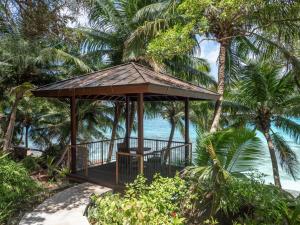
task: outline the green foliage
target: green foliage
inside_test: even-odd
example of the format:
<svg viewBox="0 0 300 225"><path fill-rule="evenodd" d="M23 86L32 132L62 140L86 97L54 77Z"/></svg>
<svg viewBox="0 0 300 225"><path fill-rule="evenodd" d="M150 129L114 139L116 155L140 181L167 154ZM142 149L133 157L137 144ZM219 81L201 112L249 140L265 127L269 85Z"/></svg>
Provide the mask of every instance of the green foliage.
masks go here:
<svg viewBox="0 0 300 225"><path fill-rule="evenodd" d="M124 195L116 194L107 194L103 196L93 196L92 200L93 204L88 213L89 220L93 224L205 224L218 224L222 225L229 224L263 224L267 225L276 224L280 225L289 224L298 224L300 221L300 201L288 193L283 191L272 185L266 185L262 180L263 175L248 174L248 177L239 178L226 175L217 183L213 178L213 171L208 172L201 167L190 168L184 175L184 180L178 177L172 178L164 178L157 176L151 184L147 184L147 180L140 175L133 183L128 185ZM211 204L213 201L219 203L216 205ZM216 184L222 184L216 189ZM213 207L215 207L213 213L211 213Z"/></svg>
<svg viewBox="0 0 300 225"><path fill-rule="evenodd" d="M41 169L40 163L40 159L30 156L28 156L24 158L21 162L24 167L30 172L33 172L38 170Z"/></svg>
<svg viewBox="0 0 300 225"><path fill-rule="evenodd" d="M184 181L177 176L174 178L163 178L159 176L156 176L153 182L148 185L146 179L140 175L133 183L128 185L124 197L117 194L109 194L101 197L93 196L94 207L89 209L88 216L92 224L145 224L143 225L184 224L184 219L180 216L180 212L179 208L181 200L184 197L186 188Z"/></svg>
<svg viewBox="0 0 300 225"><path fill-rule="evenodd" d="M272 185L265 185L260 176L253 176L248 179L241 179L233 178L227 184L222 187L222 200L220 206L220 210L225 216L229 216L239 222L247 224L291 224L297 221L300 222L300 217L292 218L294 207L290 207L297 201L288 193L286 193L277 188Z"/></svg>
<svg viewBox="0 0 300 225"><path fill-rule="evenodd" d="M190 36L191 31L193 28L193 23L191 23L185 26L177 25L170 29L158 35L154 40L150 42L147 49L147 53L150 57L154 58L159 61L161 61L165 59L171 59L175 57L173 56L184 54L188 52L188 50L192 49L195 44L195 42Z"/></svg>
<svg viewBox="0 0 300 225"><path fill-rule="evenodd" d="M20 210L24 208L28 204L33 201L38 193L42 190L40 186L34 181L30 178L26 169L21 164L17 163L10 159L6 156L0 156L0 176L1 180L0 191L0 223L4 223L16 213Z"/></svg>
<svg viewBox="0 0 300 225"><path fill-rule="evenodd" d="M223 168L231 172L240 172L245 170L248 171L251 167L254 168L254 164L258 160L261 153L262 144L259 138L257 137L255 132L245 128L241 128L237 129L231 128L233 129L226 129L213 133L214 134L209 133L203 134L198 130L198 135L196 149L197 156L196 159L196 165L203 166L210 165L210 158L208 149L211 143L214 149Z"/></svg>
<svg viewBox="0 0 300 225"><path fill-rule="evenodd" d="M51 156L48 155L44 160L46 161L44 162L47 170L47 174L49 178L53 181L55 181L62 178L66 178L64 177L70 173L70 172L69 168L66 167L62 167L62 168L57 165L55 161L55 157Z"/></svg>
<svg viewBox="0 0 300 225"><path fill-rule="evenodd" d="M164 6L159 8L155 11L151 8L156 8L157 3L146 7L138 12L139 17L148 18L147 24L154 24L149 26L144 25L140 26L135 33L150 33L156 38L150 42L151 50L151 55L162 57L168 58L169 56L189 52L194 47L198 45L196 40L193 45L184 45L197 39L196 35L224 44L228 47L228 53L226 61L226 69L234 73L241 59L242 53L252 51L256 53L267 53L269 57L274 57L269 53L273 53L277 50L283 55L286 60L291 61L295 68L299 66L293 51L293 47L289 48L286 44L297 46L297 38L299 38L298 19L299 4L298 1L291 1L287 4L280 1L271 1L255 0L251 1L243 0L222 0L218 1L210 0L185 0L181 1L165 1L159 4ZM180 29L186 31L185 35L180 36L180 32L176 32L176 27L180 27ZM279 35L281 44L277 44L274 38L274 34ZM185 46L186 48L182 48L178 51L179 46ZM155 24L159 22L159 26ZM158 27L154 30L154 26ZM176 37L174 43L174 35ZM151 45L156 47L155 49Z"/></svg>
<svg viewBox="0 0 300 225"><path fill-rule="evenodd" d="M240 178L230 176L219 186L217 194L211 191L216 186L211 181L211 176L205 176L204 173L200 173L199 168L194 168L192 172L194 176L189 176L185 177L188 186L190 187L181 209L187 219L188 223L196 224L200 224L206 221L218 224L264 224L268 225L275 224L297 224L300 222L299 205L299 200L295 198L288 193L284 192L273 185L266 185L262 180L262 175L249 174L249 178L244 177ZM212 201L218 198L217 205L212 206ZM210 208L215 206L215 210L212 214Z"/></svg>
<svg viewBox="0 0 300 225"><path fill-rule="evenodd" d="M299 93L295 92L292 73L288 72L283 72L282 66L266 61L253 61L244 66L240 72L242 77L235 84L235 88L233 88L224 103L223 108L229 114L223 115L228 122L227 126L240 127L250 125L259 131L264 135L269 134L275 150L269 149L271 151L276 151L281 166L290 175L295 178L298 170L298 159L286 140L274 128L288 136L297 143L300 141L300 124L293 120L299 118L300 114L299 105L300 107Z"/></svg>

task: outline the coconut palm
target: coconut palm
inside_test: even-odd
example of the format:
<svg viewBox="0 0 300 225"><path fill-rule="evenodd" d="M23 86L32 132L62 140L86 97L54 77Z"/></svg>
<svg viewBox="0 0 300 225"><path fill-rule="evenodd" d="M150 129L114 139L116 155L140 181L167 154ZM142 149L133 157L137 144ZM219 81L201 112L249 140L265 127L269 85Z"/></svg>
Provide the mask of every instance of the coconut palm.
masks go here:
<svg viewBox="0 0 300 225"><path fill-rule="evenodd" d="M229 0L215 1L186 0L182 1L167 0L158 2L147 6L138 11L135 20L138 21L147 19L148 21L144 23L134 31L128 41L129 43L134 43L136 39L142 38L149 35L156 38L148 45L147 51L150 56L157 58L172 58L173 56L182 54L201 44L203 40L199 41L199 36L207 40L211 40L217 42L220 47L218 62L218 83L217 90L221 97L216 103L214 117L210 131L215 132L218 128L222 110L222 104L225 88L225 84L229 79L228 75L234 74L237 66L232 63L240 63L238 59L240 47L254 50L255 55L264 47L260 43L264 43L265 49L276 48L281 51L285 46L294 44L294 40L299 40L299 18L298 14L300 5L298 1L281 2L277 1L238 1L234 2ZM279 39L282 44L280 49L274 44ZM287 54L283 54L287 61L291 61ZM246 55L250 52L244 51Z"/></svg>
<svg viewBox="0 0 300 225"><path fill-rule="evenodd" d="M255 61L244 67L241 73L240 79L236 85L236 89L230 93L229 100L223 103L228 111L223 115L228 121L228 126L241 126L250 125L263 134L267 142L272 164L272 166L275 186L281 187L277 158L280 160L280 165L294 178L296 178L298 161L295 154L283 136L276 131L276 129L289 136L296 142L300 143L300 125L294 119L300 117L300 95L295 90L293 82L293 75L289 72L283 72L282 67L273 64Z"/></svg>
<svg viewBox="0 0 300 225"><path fill-rule="evenodd" d="M159 111L160 116L168 121L171 127L170 133L169 135L167 147L167 151L165 152L164 159L166 161L168 157L170 149L174 136L176 128L181 132L182 136L184 136L184 106L182 103L170 102L169 103L165 103L160 106L161 107Z"/></svg>
<svg viewBox="0 0 300 225"><path fill-rule="evenodd" d="M88 28L81 29L87 38L82 47L87 55L91 55L99 57L104 57L110 65L117 65L123 62L130 61L136 61L148 65L157 70L164 70L186 79L190 79L193 75L193 81L197 81L199 83L214 84L216 83L212 77L207 74L209 71L209 67L206 61L196 57L191 54L184 54L162 62L156 61L152 58L149 58L146 53L146 47L150 40L146 35L133 40L129 41L135 31L146 22L147 18L136 20L136 15L139 11L150 4L160 2L156 0L149 0L145 1L141 0L115 0L113 1L107 0L101 1L91 1L88 5L88 9L91 28L87 29Z"/></svg>
<svg viewBox="0 0 300 225"><path fill-rule="evenodd" d="M119 134L118 130L120 130L120 126L118 125L120 121L121 117L124 107L124 103L122 102L116 102L112 104L112 106L114 109L113 119L111 129L111 136L110 140L111 140L109 145L108 156L107 160L110 161L111 161L112 157L115 140L115 137L116 139L118 132Z"/></svg>
<svg viewBox="0 0 300 225"><path fill-rule="evenodd" d="M166 147L166 151L164 156L164 160L166 160L169 154L169 150L172 144L172 142L174 138L175 131L178 130L181 134L183 138L184 136L184 120L185 122L184 115L185 117L184 110L184 104L183 104L179 102L164 102L158 105L158 104L154 102L155 103L147 103L145 107L145 116L148 118L158 118L156 117L162 118L168 121L170 125L170 132L167 145Z"/></svg>
<svg viewBox="0 0 300 225"><path fill-rule="evenodd" d="M18 107L18 103L22 100L24 93L33 87L30 83L39 85L50 81L52 77L48 74L57 73L65 65L66 67L71 64L78 68L82 69L82 71L90 71L89 67L84 64L81 60L59 49L48 47L42 48L40 44L27 41L18 36L14 37L8 35L0 39L0 61L6 65L0 68L1 79L0 83L2 94L14 92L15 99L11 108L9 119L4 138L3 150L7 151L10 146L13 135L16 114Z"/></svg>
<svg viewBox="0 0 300 225"><path fill-rule="evenodd" d="M3 151L5 152L9 150L13 136L16 119L17 109L17 107L20 101L26 93L30 93L29 91L32 87L33 86L29 83L23 83L23 84L13 88L11 92L12 95L14 95L14 99L9 118L9 120L6 131L4 136Z"/></svg>
<svg viewBox="0 0 300 225"><path fill-rule="evenodd" d="M25 96L20 102L18 106L17 119L16 118L15 132L16 132L15 136L18 136L19 142L19 143L24 142L25 147L28 148L29 146L29 139L31 135L31 130L38 128L36 127L38 123L38 122L43 116L44 115L49 113L51 105L46 101L42 99L33 97L34 96Z"/></svg>
<svg viewBox="0 0 300 225"><path fill-rule="evenodd" d="M43 148L48 149L55 145L59 145L60 149L64 149L70 143L70 108L66 101L53 100L47 104L49 108L48 113L41 113L40 118L31 125L30 133L29 134L34 144ZM105 133L112 121L110 116L112 112L112 109L100 101L92 101L90 102L85 100L77 103L78 114L77 121L78 133L77 137L78 141L93 141L97 139L105 137Z"/></svg>
<svg viewBox="0 0 300 225"><path fill-rule="evenodd" d="M92 1L89 5L89 16L91 29L82 29L87 37L86 41L82 44L87 55L96 55L104 57L110 65L116 65L126 61L135 61L152 66L155 69L163 69L173 74L178 77L200 84L215 84L214 79L208 75L209 69L209 65L205 60L195 57L190 54L185 54L163 62L157 62L152 59L147 57L146 52L146 45L150 39L145 37L137 39L129 44L128 40L137 27L141 26L146 21L138 21L134 20L136 13L142 8L152 3L158 2L152 0L144 1L128 0L124 1L116 0L113 1L106 0L102 1ZM114 145L113 140L117 134L116 133L119 118L115 117L112 127L112 131L109 155L110 159ZM114 116L120 116L120 103L115 109ZM173 139L175 129L173 125L172 126L169 140ZM174 112L179 108L176 106L173 110ZM173 120L170 113L169 121ZM133 123L131 119L131 128ZM145 113L149 113L148 109ZM177 123L177 120L172 124Z"/></svg>

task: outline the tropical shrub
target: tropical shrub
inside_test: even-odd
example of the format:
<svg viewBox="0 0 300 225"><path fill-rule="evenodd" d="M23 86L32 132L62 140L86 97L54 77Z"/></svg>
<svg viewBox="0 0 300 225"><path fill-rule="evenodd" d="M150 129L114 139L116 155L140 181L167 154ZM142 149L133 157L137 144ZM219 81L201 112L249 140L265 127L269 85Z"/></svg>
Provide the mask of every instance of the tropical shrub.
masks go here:
<svg viewBox="0 0 300 225"><path fill-rule="evenodd" d="M26 157L21 161L23 166L27 169L30 173L38 170L41 169L40 163L41 163L39 159L40 158L36 158L31 156L28 156Z"/></svg>
<svg viewBox="0 0 300 225"><path fill-rule="evenodd" d="M260 224L269 225L273 224L282 225L288 224L292 225L296 224L300 224L300 198L295 198L288 193L281 190L273 185L266 185L263 181L261 174L249 174L243 177L234 177L228 174L221 184L215 182L208 170L205 173L203 167L195 167L190 169L184 175L183 179L177 176L174 178L164 178L157 176L151 184L147 184L146 178L140 176L131 184L128 185L124 195L116 194L107 194L103 196L92 196L92 202L93 204L88 211L88 217L92 225L109 224L209 224L218 224L222 225L233 224L243 224L252 225ZM213 185L220 184L217 190Z"/></svg>
<svg viewBox="0 0 300 225"><path fill-rule="evenodd" d="M8 156L4 155L0 157L0 224L5 223L16 213L25 208L30 202L34 201L35 196L42 190L40 186L33 180L29 176L27 171L23 165L12 160Z"/></svg>
<svg viewBox="0 0 300 225"><path fill-rule="evenodd" d="M242 223L251 224L250 221L255 224L286 224L289 220L289 214L291 210L289 206L294 201L294 197L288 193L284 192L272 185L265 185L263 181L255 176L249 179L240 179L232 178L222 189L223 194L220 209L224 215L226 215Z"/></svg>
<svg viewBox="0 0 300 225"><path fill-rule="evenodd" d="M183 214L187 219L187 224L198 224L205 223L205 221L218 221L218 224L264 224L268 225L275 224L300 224L300 216L299 212L300 207L299 200L288 193L283 191L272 185L267 185L263 183L262 175L258 175L250 174L250 176L241 178L230 176L226 180L218 189L218 193L212 193L208 190L212 188L209 184L209 179L204 179L208 183L203 182L203 177L198 176L198 181L202 179L202 182L195 182L196 180L194 176L193 179L187 178L187 184L190 188L182 205L182 210ZM214 205L210 202L214 201L211 196L218 199L218 204ZM215 211L206 209L210 208L215 207Z"/></svg>
<svg viewBox="0 0 300 225"><path fill-rule="evenodd" d="M126 189L124 197L118 194L108 194L104 196L95 196L92 198L94 206L88 210L88 215L89 219L92 224L132 224L130 225L139 224L151 225L168 224L184 224L184 218L180 216L180 203L185 194L186 186L184 180L176 176L173 178L164 178L160 176L156 176L153 182L148 185L146 178L139 176L133 183L128 185Z"/></svg>

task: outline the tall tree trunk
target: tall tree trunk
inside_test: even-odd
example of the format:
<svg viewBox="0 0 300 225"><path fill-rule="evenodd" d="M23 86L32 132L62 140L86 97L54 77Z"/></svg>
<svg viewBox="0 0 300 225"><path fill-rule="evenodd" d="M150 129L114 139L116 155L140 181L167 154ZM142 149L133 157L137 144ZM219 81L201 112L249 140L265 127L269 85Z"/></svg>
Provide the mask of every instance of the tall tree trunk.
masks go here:
<svg viewBox="0 0 300 225"><path fill-rule="evenodd" d="M126 131L125 136L126 138L127 136L128 135L129 138L131 135L131 134L133 127L135 115L135 103L133 102L131 102L129 112L129 127L128 134L127 133L127 129ZM125 143L126 140L124 139L123 143Z"/></svg>
<svg viewBox="0 0 300 225"><path fill-rule="evenodd" d="M117 128L121 114L123 106L122 103L117 102L115 105L114 114L114 119L112 129L111 138L109 148L107 161L110 162L112 158L113 151L114 145L114 140L116 137L117 132Z"/></svg>
<svg viewBox="0 0 300 225"><path fill-rule="evenodd" d="M28 135L29 127L27 124L25 127L25 147L28 148Z"/></svg>
<svg viewBox="0 0 300 225"><path fill-rule="evenodd" d="M136 108L135 106L135 102L131 102L130 108L129 123L129 130L128 134L129 132L128 136L130 137L131 133L133 129L134 120L135 116L135 112Z"/></svg>
<svg viewBox="0 0 300 225"><path fill-rule="evenodd" d="M264 135L267 141L268 146L271 160L272 164L272 168L273 172L274 182L275 186L279 187L281 190L281 185L278 166L277 160L273 143L272 139L268 131L263 131Z"/></svg>
<svg viewBox="0 0 300 225"><path fill-rule="evenodd" d="M168 157L170 153L170 151L171 145L173 140L176 127L176 123L174 119L171 119L171 129L169 137L167 146L164 156L164 162L166 162Z"/></svg>
<svg viewBox="0 0 300 225"><path fill-rule="evenodd" d="M20 138L19 139L17 143L19 145L22 143L24 134L24 128L21 128Z"/></svg>
<svg viewBox="0 0 300 225"><path fill-rule="evenodd" d="M22 98L23 94L23 92L18 92L20 93L16 93L16 97L14 103L13 103L11 112L8 125L4 138L3 151L6 152L8 151L11 145L11 143L13 135L16 118L17 108L19 102Z"/></svg>
<svg viewBox="0 0 300 225"><path fill-rule="evenodd" d="M220 45L219 59L218 72L218 86L217 91L220 96L219 100L217 100L215 105L214 116L212 124L210 130L211 133L216 132L219 126L219 123L222 111L222 104L224 97L225 77L225 69L226 57L226 53L228 45L228 42L221 42Z"/></svg>

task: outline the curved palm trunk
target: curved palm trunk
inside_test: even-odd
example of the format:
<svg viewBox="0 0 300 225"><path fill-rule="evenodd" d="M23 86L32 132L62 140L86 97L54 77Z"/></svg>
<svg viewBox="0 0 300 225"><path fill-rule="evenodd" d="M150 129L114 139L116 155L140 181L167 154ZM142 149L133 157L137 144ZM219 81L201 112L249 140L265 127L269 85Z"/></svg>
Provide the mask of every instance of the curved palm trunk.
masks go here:
<svg viewBox="0 0 300 225"><path fill-rule="evenodd" d="M23 139L24 134L24 130L22 127L21 130L20 137L17 143L19 146L21 144Z"/></svg>
<svg viewBox="0 0 300 225"><path fill-rule="evenodd" d="M170 153L170 150L171 146L174 136L176 125L176 123L174 119L171 119L171 129L169 137L167 146L164 156L164 162L165 164Z"/></svg>
<svg viewBox="0 0 300 225"><path fill-rule="evenodd" d="M16 94L16 98L13 104L12 109L9 120L9 122L4 138L3 151L6 152L8 151L11 145L11 143L13 135L16 118L17 108L19 102L22 98L23 94L23 92L21 92Z"/></svg>
<svg viewBox="0 0 300 225"><path fill-rule="evenodd" d="M129 121L129 129L128 136L130 137L133 127L135 114L135 102L132 102L130 106L130 110Z"/></svg>
<svg viewBox="0 0 300 225"><path fill-rule="evenodd" d="M114 140L116 137L117 132L117 128L121 114L122 110L122 106L121 103L116 103L115 106L114 115L114 119L112 129L111 138L109 148L107 161L109 162L111 161L113 152L114 144L115 141Z"/></svg>
<svg viewBox="0 0 300 225"><path fill-rule="evenodd" d="M128 134L127 133L127 129L125 135L126 138L127 136L128 135L129 138L131 135L131 134L133 127L134 122L135 110L135 103L133 102L131 102L129 112L129 127ZM124 139L123 143L125 143L126 140Z"/></svg>
<svg viewBox="0 0 300 225"><path fill-rule="evenodd" d="M225 78L225 73L226 53L228 45L228 43L226 42L221 42L220 45L219 59L218 72L218 86L217 91L220 96L219 100L217 100L215 105L214 116L212 124L210 130L211 133L216 132L219 126L219 123L222 111L222 102L224 98L224 94Z"/></svg>
<svg viewBox="0 0 300 225"><path fill-rule="evenodd" d="M29 127L27 124L25 127L25 147L28 148L28 137L29 133L28 135L29 131Z"/></svg>
<svg viewBox="0 0 300 225"><path fill-rule="evenodd" d="M272 164L272 168L273 172L274 182L275 186L279 187L281 190L281 185L279 173L278 165L274 147L273 142L268 131L264 131L263 133L267 141L268 146L271 160Z"/></svg>

